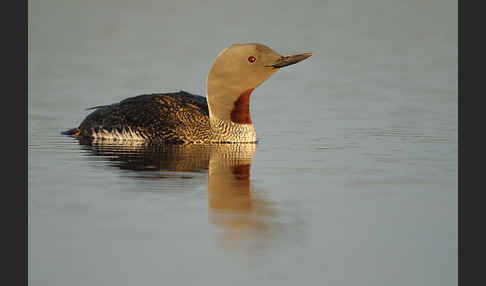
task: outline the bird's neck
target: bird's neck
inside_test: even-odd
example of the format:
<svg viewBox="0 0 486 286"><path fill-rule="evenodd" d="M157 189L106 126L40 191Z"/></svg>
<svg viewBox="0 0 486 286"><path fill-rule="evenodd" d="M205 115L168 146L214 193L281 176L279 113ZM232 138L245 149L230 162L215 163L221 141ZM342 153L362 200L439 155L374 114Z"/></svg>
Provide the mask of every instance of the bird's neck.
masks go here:
<svg viewBox="0 0 486 286"><path fill-rule="evenodd" d="M228 142L256 142L256 135L252 124L250 112L250 96L253 89L241 90L235 88L208 83L206 86L206 95L208 104L211 127L214 135L221 137L217 140Z"/></svg>
<svg viewBox="0 0 486 286"><path fill-rule="evenodd" d="M233 102L233 108L230 114L230 119L233 123L242 124L252 124L250 112L250 96L253 89L248 89L244 91L238 96L238 97L236 101Z"/></svg>

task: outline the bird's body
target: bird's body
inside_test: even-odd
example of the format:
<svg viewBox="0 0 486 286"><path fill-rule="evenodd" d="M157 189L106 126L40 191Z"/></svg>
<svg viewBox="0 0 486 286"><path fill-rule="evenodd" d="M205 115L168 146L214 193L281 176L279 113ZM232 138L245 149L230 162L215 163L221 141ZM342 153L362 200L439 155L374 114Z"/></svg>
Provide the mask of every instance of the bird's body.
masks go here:
<svg viewBox="0 0 486 286"><path fill-rule="evenodd" d="M218 133L212 130L207 102L205 97L200 96L181 91L173 93L142 95L129 98L115 104L90 108L95 110L83 120L79 127L68 131L66 134L81 138L91 138L99 140L116 141L141 141L153 143L175 144L208 143L226 143L233 142L238 137L237 126L231 127L235 124L221 122L213 125L218 129ZM243 125L239 127L252 128L251 126ZM251 130L245 130L244 134L251 133ZM252 143L252 138L246 143Z"/></svg>
<svg viewBox="0 0 486 286"><path fill-rule="evenodd" d="M157 142L173 144L202 142L210 140L209 113L206 98L182 91L174 93L142 95L125 99L121 102L105 106L95 107L96 110L86 117L79 126L77 137L91 137L95 139L107 139L123 141L129 140Z"/></svg>
<svg viewBox="0 0 486 286"><path fill-rule="evenodd" d="M115 104L93 107L94 111L86 117L78 127L63 133L81 139L90 139L126 142L139 142L161 144L194 144L217 143L253 143L257 141L256 135L251 120L249 108L249 99L252 91L275 72L278 68L298 62L312 55L304 54L288 57L283 57L264 45L256 44L234 45L220 53L209 73L207 81L207 98L182 91L173 93L142 95L129 98Z"/></svg>

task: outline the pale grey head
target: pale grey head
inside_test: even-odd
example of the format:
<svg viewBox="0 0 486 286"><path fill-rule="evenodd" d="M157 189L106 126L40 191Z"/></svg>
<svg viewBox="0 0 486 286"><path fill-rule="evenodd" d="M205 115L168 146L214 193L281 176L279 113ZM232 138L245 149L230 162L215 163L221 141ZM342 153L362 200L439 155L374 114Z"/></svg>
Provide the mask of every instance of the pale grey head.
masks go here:
<svg viewBox="0 0 486 286"><path fill-rule="evenodd" d="M301 61L311 56L311 53L306 53L289 56L283 56L266 46L258 43L248 43L246 44L235 44L223 50L217 57L207 77L206 90L209 109L211 118L219 120L228 121L237 124L251 124L249 109L249 96L252 91L270 77L278 70L283 67L291 65Z"/></svg>

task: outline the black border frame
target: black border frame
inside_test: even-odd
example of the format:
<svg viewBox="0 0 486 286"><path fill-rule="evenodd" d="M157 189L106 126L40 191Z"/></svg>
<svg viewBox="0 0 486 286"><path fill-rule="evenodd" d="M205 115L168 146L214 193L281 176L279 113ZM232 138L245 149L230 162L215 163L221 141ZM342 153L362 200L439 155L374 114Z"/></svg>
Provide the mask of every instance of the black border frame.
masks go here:
<svg viewBox="0 0 486 286"><path fill-rule="evenodd" d="M6 284L24 285L28 284L28 168L28 110L28 0L22 1L12 1L3 3L1 19L2 34L2 69L3 73L2 80L2 110L1 114L2 130L1 140L2 144L2 149L8 158L3 158L3 164L2 188L3 192L2 217L5 226L2 233L4 252L3 258L5 267L3 268L4 280Z"/></svg>

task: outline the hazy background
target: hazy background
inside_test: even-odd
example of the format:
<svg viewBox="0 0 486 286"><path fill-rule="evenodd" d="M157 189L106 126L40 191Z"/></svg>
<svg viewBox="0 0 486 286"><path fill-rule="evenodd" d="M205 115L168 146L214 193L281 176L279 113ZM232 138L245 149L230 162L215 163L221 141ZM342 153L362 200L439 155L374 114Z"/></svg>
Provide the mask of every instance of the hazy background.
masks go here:
<svg viewBox="0 0 486 286"><path fill-rule="evenodd" d="M31 285L202 285L295 285L300 283L334 285L457 285L457 1L442 0L236 1L116 1L112 0L78 1L29 1L29 84L28 119L29 137L29 281ZM74 140L58 135L63 130L77 126L88 113L85 108L119 101L127 97L147 93L182 90L203 95L206 75L216 55L231 43L260 42L283 54L314 52L314 56L303 62L280 71L252 93L251 114L260 141L251 166L252 183L259 196L272 211L268 229L249 236L252 242L220 238L221 228L212 221L206 191L207 175L206 171L190 173L187 179L157 179L163 171L140 172L113 167L109 158L94 156Z"/></svg>

